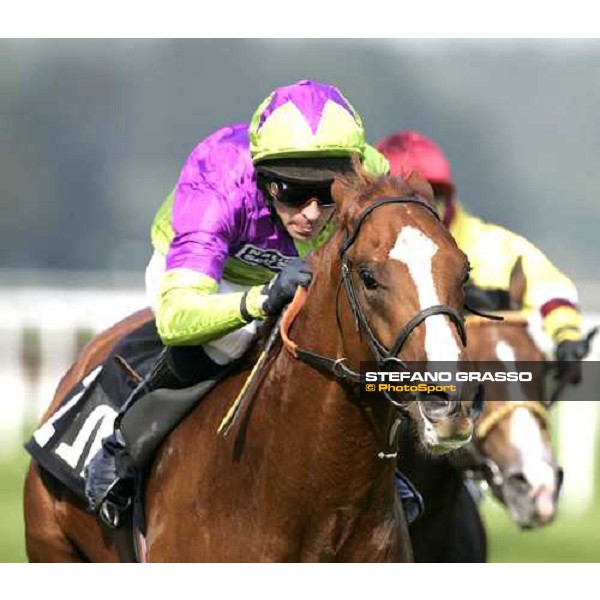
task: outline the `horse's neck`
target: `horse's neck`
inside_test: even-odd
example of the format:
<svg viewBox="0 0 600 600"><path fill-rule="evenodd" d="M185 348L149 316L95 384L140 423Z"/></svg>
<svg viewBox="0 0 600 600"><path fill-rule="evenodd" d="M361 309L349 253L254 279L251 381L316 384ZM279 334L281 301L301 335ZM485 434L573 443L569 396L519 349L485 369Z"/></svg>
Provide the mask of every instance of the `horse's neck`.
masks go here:
<svg viewBox="0 0 600 600"><path fill-rule="evenodd" d="M364 502L364 496L382 493L390 496L393 492L393 483L389 489L385 488L393 477L394 461L378 459L378 452L386 449L387 435L393 415L388 407L362 408L356 404L358 390L351 390L338 381L295 358L283 348L265 380L265 384L279 403L275 413L265 406L264 410L269 412L269 427L276 427L279 434L271 433L271 445L279 447L279 455L286 455L293 443L292 452L297 453L292 463L302 463L299 478L306 477L317 495L326 487L329 499L341 503ZM333 359L342 357L344 347L336 319L337 286L335 263L330 262L331 273L317 273L304 307L291 328L291 337L300 347ZM354 333L354 322L346 328Z"/></svg>

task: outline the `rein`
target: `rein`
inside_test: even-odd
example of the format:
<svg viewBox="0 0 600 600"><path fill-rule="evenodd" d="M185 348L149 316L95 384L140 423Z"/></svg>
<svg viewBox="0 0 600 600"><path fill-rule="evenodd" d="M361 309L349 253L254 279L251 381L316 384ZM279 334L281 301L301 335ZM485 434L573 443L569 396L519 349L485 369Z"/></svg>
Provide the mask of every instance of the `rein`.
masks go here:
<svg viewBox="0 0 600 600"><path fill-rule="evenodd" d="M447 305L435 305L422 310L412 318L399 332L393 345L388 349L377 339L370 326L360 304L351 276L352 270L347 253L357 239L361 228L367 217L379 207L390 204L414 204L428 211L439 221L439 217L434 210L416 197L405 196L401 197L386 197L368 206L359 216L353 231L345 239L340 249L342 281L354 316L362 332L366 337L372 353L379 368L385 368L390 361L408 370L408 366L397 356L415 328L429 317L435 315L447 315L456 326L463 346L466 346L466 329L460 313ZM306 290L299 288L295 299L286 313L281 325L282 339L287 350L296 358L318 369L331 374L338 379L357 383L361 382L361 375L347 366L347 358L330 358L299 347L289 337L288 331L306 298ZM403 406L385 393L387 400L402 411Z"/></svg>

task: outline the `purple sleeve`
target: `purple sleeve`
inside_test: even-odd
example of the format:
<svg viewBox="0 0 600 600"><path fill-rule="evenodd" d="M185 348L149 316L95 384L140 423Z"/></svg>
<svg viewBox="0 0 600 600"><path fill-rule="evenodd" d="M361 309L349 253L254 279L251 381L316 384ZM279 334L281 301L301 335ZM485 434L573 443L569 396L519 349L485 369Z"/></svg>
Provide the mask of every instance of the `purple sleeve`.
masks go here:
<svg viewBox="0 0 600 600"><path fill-rule="evenodd" d="M185 268L202 273L219 282L232 244L240 235L244 188L243 183L248 162L242 149L222 139L223 130L198 144L185 163L176 187L173 205L172 220L174 235L167 254L167 270Z"/></svg>

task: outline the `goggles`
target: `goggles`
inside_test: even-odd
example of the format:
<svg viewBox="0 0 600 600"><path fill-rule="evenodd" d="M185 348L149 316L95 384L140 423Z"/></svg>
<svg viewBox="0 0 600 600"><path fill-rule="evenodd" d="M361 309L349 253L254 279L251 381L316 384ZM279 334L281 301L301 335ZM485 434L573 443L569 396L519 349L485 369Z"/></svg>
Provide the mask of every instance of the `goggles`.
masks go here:
<svg viewBox="0 0 600 600"><path fill-rule="evenodd" d="M264 185L267 192L275 199L285 205L296 208L303 207L310 199L315 199L320 207L325 208L329 208L336 205L331 195L331 182L307 183L291 183L272 178L266 178Z"/></svg>

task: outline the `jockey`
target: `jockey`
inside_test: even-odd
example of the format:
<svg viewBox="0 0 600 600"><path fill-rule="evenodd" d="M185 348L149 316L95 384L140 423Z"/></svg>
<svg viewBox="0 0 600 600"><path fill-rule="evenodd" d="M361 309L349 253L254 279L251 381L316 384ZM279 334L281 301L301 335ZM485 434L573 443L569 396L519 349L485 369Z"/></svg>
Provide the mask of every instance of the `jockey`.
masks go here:
<svg viewBox="0 0 600 600"><path fill-rule="evenodd" d="M114 519L107 513L128 506L131 492L131 471L123 467L132 446L152 428L148 415L133 427L127 422L129 406L158 388L183 389L207 379L244 354L256 337L258 325L267 317L276 315L291 301L298 285L309 286L312 275L303 257L326 241L333 230L334 203L330 194L334 176L351 171L351 155L359 154L366 170L374 174L386 174L390 169L384 157L366 142L361 117L335 87L311 81L302 81L273 91L258 107L250 122L223 127L199 143L185 162L175 189L158 210L151 231L154 253L146 269L146 292L155 316L157 331L165 348L148 376L132 394L115 421L115 432L103 441L102 448L91 461L86 473L86 493L92 509L108 522Z"/></svg>
<svg viewBox="0 0 600 600"><path fill-rule="evenodd" d="M578 296L574 284L550 262L540 250L522 237L497 225L485 222L467 212L455 197L455 186L449 162L441 149L434 141L415 131L403 131L389 136L378 142L377 147L389 160L392 176L408 177L412 171L418 172L432 185L440 216L461 249L468 257L472 269L470 275L472 284L485 290L508 290L511 270L520 257L527 284L523 302L525 310L540 310L544 331L554 340L557 363L557 377L570 376L572 384L580 381L581 366L579 362L589 351L589 342L581 335L582 318L577 304Z"/></svg>

